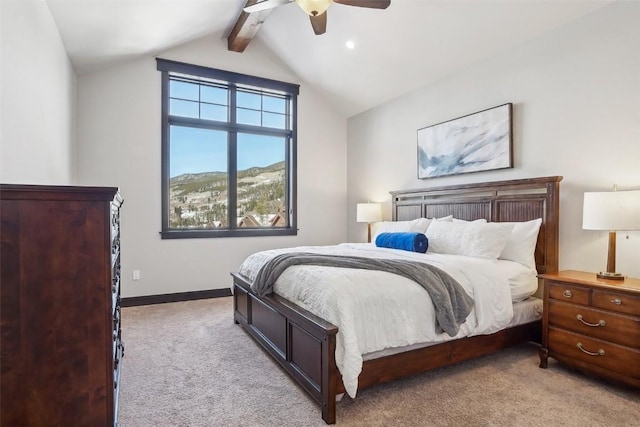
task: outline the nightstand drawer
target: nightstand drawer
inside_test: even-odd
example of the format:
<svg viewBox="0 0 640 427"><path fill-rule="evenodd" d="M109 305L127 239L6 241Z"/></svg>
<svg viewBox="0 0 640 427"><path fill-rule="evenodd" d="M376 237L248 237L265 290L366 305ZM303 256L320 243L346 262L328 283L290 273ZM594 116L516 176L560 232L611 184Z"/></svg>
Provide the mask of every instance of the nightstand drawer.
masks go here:
<svg viewBox="0 0 640 427"><path fill-rule="evenodd" d="M630 314L640 316L640 297L632 296L625 294L594 290L593 295L593 306L622 313Z"/></svg>
<svg viewBox="0 0 640 427"><path fill-rule="evenodd" d="M548 321L550 326L555 326L559 327L592 337L631 347L640 348L640 318L624 315L619 315L614 313L578 305L564 303L560 301L550 300L548 306Z"/></svg>
<svg viewBox="0 0 640 427"><path fill-rule="evenodd" d="M589 305L590 290L585 288L579 287L569 286L561 282L549 281L549 297L553 299L571 302L576 304Z"/></svg>
<svg viewBox="0 0 640 427"><path fill-rule="evenodd" d="M616 372L635 378L640 378L640 351L599 340L589 338L583 335L576 334L551 327L548 332L549 342L549 351L552 353L557 353L578 361L598 366L605 369Z"/></svg>

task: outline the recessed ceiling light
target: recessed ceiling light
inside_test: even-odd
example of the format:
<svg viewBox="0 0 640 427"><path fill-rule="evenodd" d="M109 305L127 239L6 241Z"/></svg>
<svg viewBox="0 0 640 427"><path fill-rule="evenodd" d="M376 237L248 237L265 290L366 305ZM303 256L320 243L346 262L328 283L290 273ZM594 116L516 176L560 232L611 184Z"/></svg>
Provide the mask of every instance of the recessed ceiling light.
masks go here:
<svg viewBox="0 0 640 427"><path fill-rule="evenodd" d="M348 40L345 44L345 46L349 49L353 49L355 48L355 44L352 40Z"/></svg>

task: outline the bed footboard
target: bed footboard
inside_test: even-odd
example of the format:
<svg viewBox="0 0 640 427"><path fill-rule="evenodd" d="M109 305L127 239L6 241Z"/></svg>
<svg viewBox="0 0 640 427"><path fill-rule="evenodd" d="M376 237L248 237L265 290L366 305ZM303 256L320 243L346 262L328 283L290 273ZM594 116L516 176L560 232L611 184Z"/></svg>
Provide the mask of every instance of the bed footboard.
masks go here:
<svg viewBox="0 0 640 427"><path fill-rule="evenodd" d="M233 273L234 322L242 326L279 364L322 407L322 418L328 425L336 422L336 395L345 392L341 377L335 363L335 352L337 327L275 294L260 297L251 291L249 283L240 275ZM365 361L357 383L360 390L365 388L483 356L508 347L528 342L540 342L541 320L505 329L490 335L482 335L458 339L406 352Z"/></svg>
<svg viewBox="0 0 640 427"><path fill-rule="evenodd" d="M251 291L249 283L241 276L232 272L233 281L234 321L252 336L321 406L323 420L329 424L335 423L337 385L339 380L335 360L335 350L337 327L310 313L276 295L260 297Z"/></svg>

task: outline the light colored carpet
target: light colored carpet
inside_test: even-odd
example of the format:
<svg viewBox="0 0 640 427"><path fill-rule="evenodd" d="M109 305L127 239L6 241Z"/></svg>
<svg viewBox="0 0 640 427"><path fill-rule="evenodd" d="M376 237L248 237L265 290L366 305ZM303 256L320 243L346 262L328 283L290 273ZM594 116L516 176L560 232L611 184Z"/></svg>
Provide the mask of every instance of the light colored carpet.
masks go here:
<svg viewBox="0 0 640 427"><path fill-rule="evenodd" d="M228 297L187 302L124 308L122 313L125 350L122 371L119 420L121 427L175 426L323 426L320 409L254 342L232 319L232 298ZM537 348L532 345L523 345L475 360L361 391L356 399L345 398L337 404L337 425L350 426L640 426L640 393L608 384L561 367L551 358L547 370L538 368Z"/></svg>

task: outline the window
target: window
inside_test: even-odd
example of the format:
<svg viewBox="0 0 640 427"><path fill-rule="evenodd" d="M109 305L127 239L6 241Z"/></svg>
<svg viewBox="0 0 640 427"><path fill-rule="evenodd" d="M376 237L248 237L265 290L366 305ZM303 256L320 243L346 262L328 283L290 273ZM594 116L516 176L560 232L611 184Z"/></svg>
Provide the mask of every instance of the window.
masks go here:
<svg viewBox="0 0 640 427"><path fill-rule="evenodd" d="M162 78L162 238L296 235L296 118L298 85L220 70L160 59L156 61Z"/></svg>

